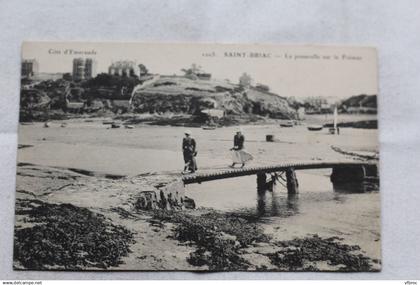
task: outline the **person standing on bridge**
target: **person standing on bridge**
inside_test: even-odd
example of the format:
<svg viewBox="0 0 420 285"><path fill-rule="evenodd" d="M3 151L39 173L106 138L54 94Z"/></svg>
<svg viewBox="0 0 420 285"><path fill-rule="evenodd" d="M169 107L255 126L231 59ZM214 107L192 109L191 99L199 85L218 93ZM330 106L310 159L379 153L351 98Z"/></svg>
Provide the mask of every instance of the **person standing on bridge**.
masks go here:
<svg viewBox="0 0 420 285"><path fill-rule="evenodd" d="M237 164L241 164L241 167L244 167L246 162L251 160L253 159L252 155L245 151L244 142L245 144L245 137L243 133L242 129L238 129L235 135L233 140L234 144L233 148L229 149L232 151L232 159L233 163L232 163L231 167L233 167Z"/></svg>
<svg viewBox="0 0 420 285"><path fill-rule="evenodd" d="M197 154L196 146L196 142L193 137L192 139L192 135L191 131L187 130L186 132L185 130L185 136L183 139L182 146L184 162L185 163L184 168L184 173L189 173L187 172L194 173L197 169L197 165L195 157Z"/></svg>

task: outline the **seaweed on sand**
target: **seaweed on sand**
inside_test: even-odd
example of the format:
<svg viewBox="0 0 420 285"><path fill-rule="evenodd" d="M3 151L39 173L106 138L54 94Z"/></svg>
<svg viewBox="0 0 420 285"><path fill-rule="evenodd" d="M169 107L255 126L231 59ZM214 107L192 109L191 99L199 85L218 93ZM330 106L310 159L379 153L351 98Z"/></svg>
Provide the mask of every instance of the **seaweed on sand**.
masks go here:
<svg viewBox="0 0 420 285"><path fill-rule="evenodd" d="M188 261L191 265L200 266L207 265L211 271L232 270L246 270L250 265L247 261L240 256L239 250L248 246L254 242L268 241L268 238L256 223L250 222L242 218L229 216L213 211L199 216L186 214L181 212L175 212L155 211L154 218L163 221L169 221L176 224L175 230L175 238L183 242L193 242L197 245L198 249L190 254Z"/></svg>
<svg viewBox="0 0 420 285"><path fill-rule="evenodd" d="M100 268L105 269L111 266L118 266L121 262L121 258L129 253L129 244L133 242L132 233L123 227L114 225L107 221L103 215L95 213L85 208L81 208L70 204L51 204L36 200L17 200L17 206L16 215L27 215L26 222L36 224L32 227L16 228L14 244L14 259L21 264L24 268L40 270L47 269L57 269L78 270L88 268Z"/></svg>
<svg viewBox="0 0 420 285"><path fill-rule="evenodd" d="M276 265L281 269L285 270L304 271L319 271L318 267L313 265L313 262L325 261L332 266L339 266L335 271L355 272L366 271L373 271L370 261L372 260L370 258L353 252L360 250L360 247L356 245L348 245L337 242L338 237L332 237L324 239L314 234L313 236L301 239L296 239L288 241L277 242L276 245L282 247L282 249L272 254L268 254L269 257L272 263Z"/></svg>
<svg viewBox="0 0 420 285"><path fill-rule="evenodd" d="M322 270L337 271L375 271L371 262L379 262L369 258L358 252L361 248L356 245L349 245L339 242L339 237L322 238L317 235L285 241L270 241L269 237L263 233L262 229L254 220L214 211L200 215L189 214L184 212L176 212L156 211L152 220L167 221L175 224L174 230L175 234L173 238L183 242L193 242L198 248L189 255L188 262L193 265L198 266L207 265L210 271L247 270L254 267L258 270L292 271L318 271ZM273 251L269 253L254 252L268 257L275 269L262 266L256 266L243 258L244 248L254 246L254 243L269 243L272 247Z"/></svg>

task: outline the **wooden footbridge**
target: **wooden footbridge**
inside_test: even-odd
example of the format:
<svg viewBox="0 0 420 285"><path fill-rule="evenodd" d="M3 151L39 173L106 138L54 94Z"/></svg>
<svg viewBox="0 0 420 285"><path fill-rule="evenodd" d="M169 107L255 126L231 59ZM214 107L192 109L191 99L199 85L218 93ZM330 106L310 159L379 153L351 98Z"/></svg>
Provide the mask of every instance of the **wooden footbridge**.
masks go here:
<svg viewBox="0 0 420 285"><path fill-rule="evenodd" d="M377 161L303 161L301 162L288 162L272 165L253 167L236 168L210 171L184 175L182 178L184 184L190 184L229 178L239 177L253 175L257 175L257 188L264 190L280 178L287 183L288 194L294 194L298 192L298 183L295 172L297 170L321 169L332 168L331 181L335 183L360 182L369 179L378 180L378 174ZM285 178L281 175L285 174Z"/></svg>

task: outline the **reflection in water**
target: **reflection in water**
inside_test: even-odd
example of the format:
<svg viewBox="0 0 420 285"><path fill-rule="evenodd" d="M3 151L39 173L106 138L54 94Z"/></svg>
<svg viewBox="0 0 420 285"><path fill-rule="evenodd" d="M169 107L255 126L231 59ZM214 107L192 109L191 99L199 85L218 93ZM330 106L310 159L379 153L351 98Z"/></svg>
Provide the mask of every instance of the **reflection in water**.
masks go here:
<svg viewBox="0 0 420 285"><path fill-rule="evenodd" d="M349 182L351 183L332 183L334 192L339 193L361 193L365 192L363 188L363 187L362 183L358 182L354 183Z"/></svg>
<svg viewBox="0 0 420 285"><path fill-rule="evenodd" d="M260 216L264 216L265 212L266 204L266 196L265 192L258 192L257 203L257 215Z"/></svg>
<svg viewBox="0 0 420 285"><path fill-rule="evenodd" d="M269 189L272 194L273 192L273 184L267 182L267 177L265 173L259 173L261 174L257 174L257 216L264 216L264 215L266 211L266 193L267 193Z"/></svg>
<svg viewBox="0 0 420 285"><path fill-rule="evenodd" d="M274 192L275 191L271 192L272 196L271 205L271 214L274 216L280 215L279 214L281 210L281 207L278 202L278 199L276 199Z"/></svg>
<svg viewBox="0 0 420 285"><path fill-rule="evenodd" d="M269 216L274 216L287 217L299 213L299 205L298 194L291 195L287 195L284 191L282 192L274 187L273 191L257 191L257 209L256 213L258 217Z"/></svg>
<svg viewBox="0 0 420 285"><path fill-rule="evenodd" d="M265 216L268 211L268 216L281 216L284 211L289 212L295 213L298 205L297 200L297 194L287 195L286 198L282 195L278 195L277 191L273 191L277 189L276 181L279 181L278 176L273 174L268 175L261 173L257 175L257 217ZM269 209L267 205L270 201L271 198L271 209ZM281 189L285 189L284 185L279 185ZM267 182L267 177L269 178Z"/></svg>
<svg viewBox="0 0 420 285"><path fill-rule="evenodd" d="M271 188L269 183L263 184L262 181L266 182L266 177L249 176L245 177L226 179L198 184L187 185L187 196L195 200L198 207L209 207L226 212L236 213L263 220L268 217L276 217L285 218L298 215L311 217L322 214L325 210L325 206L329 208L329 213L341 212L343 204L347 204L350 198L349 193L364 193L367 188L366 183L353 183L345 185L332 184L329 178L329 171L321 171L299 171L297 174L300 186L300 194L288 195L286 187L279 183Z"/></svg>
<svg viewBox="0 0 420 285"><path fill-rule="evenodd" d="M288 210L294 212L292 213L297 213L299 212L298 195L299 194L295 194L293 195L289 194L287 197L287 208Z"/></svg>
<svg viewBox="0 0 420 285"><path fill-rule="evenodd" d="M341 193L335 192L334 191L335 196L334 194L333 201L337 202L337 204L340 204L345 202L346 200L346 196L344 195L339 194Z"/></svg>
<svg viewBox="0 0 420 285"><path fill-rule="evenodd" d="M378 190L379 187L377 183L373 183L364 181L360 182L342 183L332 183L334 192L339 193L366 193L366 192Z"/></svg>

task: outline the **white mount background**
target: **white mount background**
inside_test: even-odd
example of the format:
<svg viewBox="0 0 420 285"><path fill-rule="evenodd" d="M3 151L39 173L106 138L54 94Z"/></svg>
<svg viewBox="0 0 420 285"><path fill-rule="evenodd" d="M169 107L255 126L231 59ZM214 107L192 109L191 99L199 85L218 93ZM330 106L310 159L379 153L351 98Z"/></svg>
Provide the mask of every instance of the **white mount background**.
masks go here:
<svg viewBox="0 0 420 285"><path fill-rule="evenodd" d="M420 279L420 98L420 1L364 0L347 0L210 1L188 0L183 1L97 0L13 1L0 0L0 279L174 279L195 278L199 279L218 278L275 279ZM183 42L307 44L364 45L377 47L379 54L380 81L379 103L380 115L382 226L382 237L383 269L381 273L224 273L199 274L184 272L56 272L12 271L15 184L19 93L20 83L20 54L21 44L23 40Z"/></svg>

